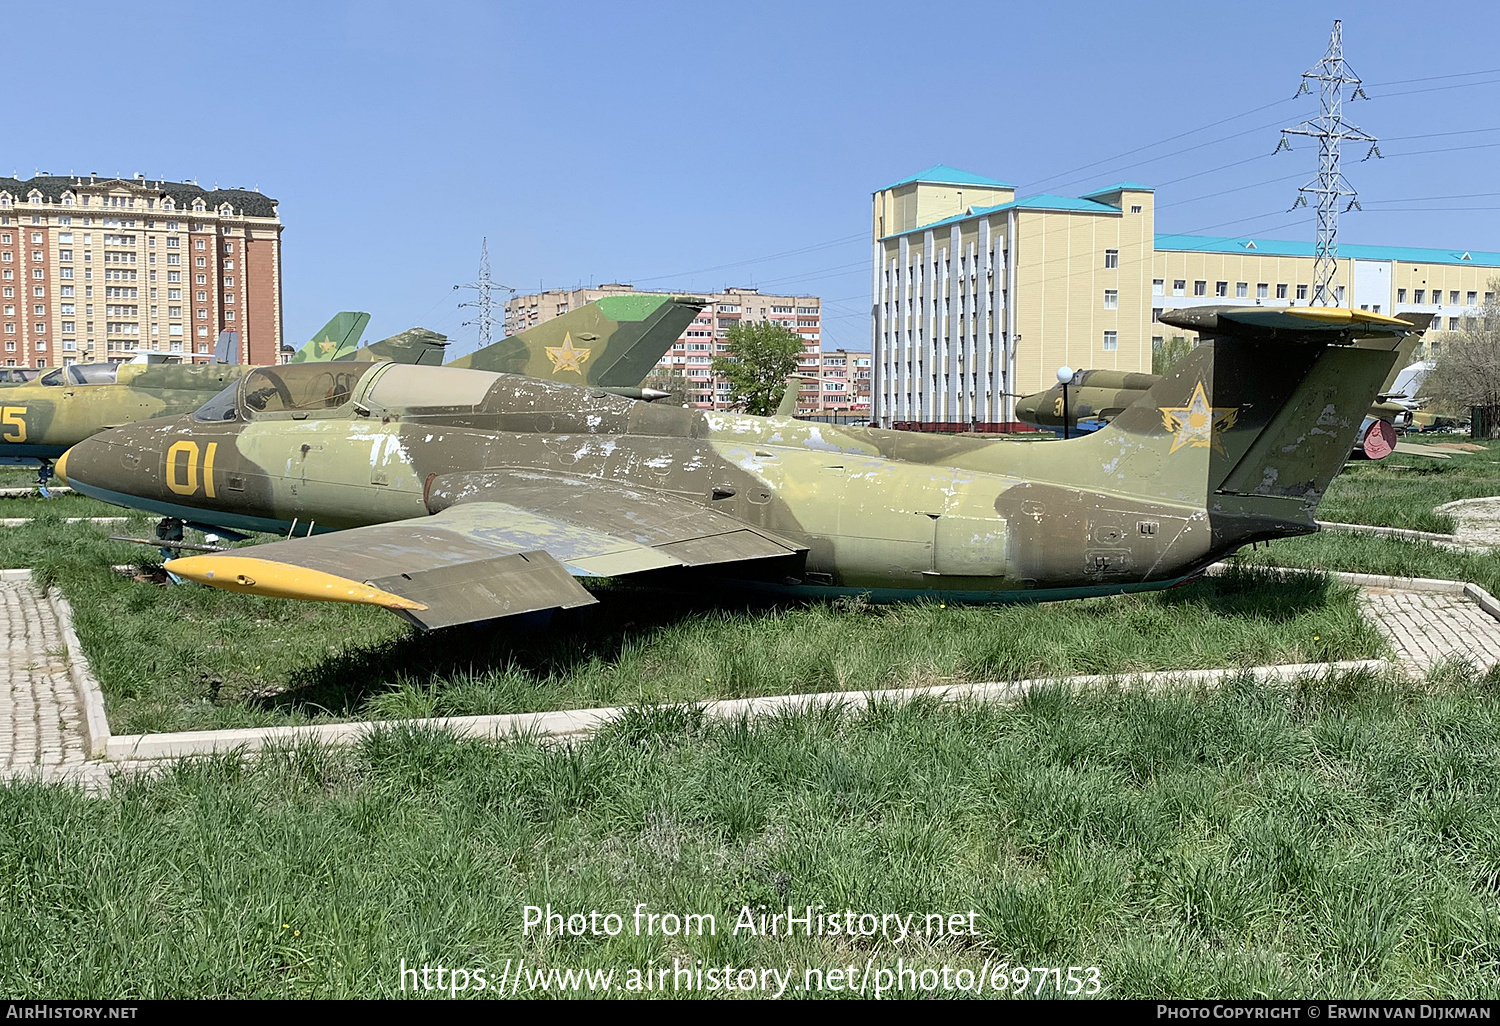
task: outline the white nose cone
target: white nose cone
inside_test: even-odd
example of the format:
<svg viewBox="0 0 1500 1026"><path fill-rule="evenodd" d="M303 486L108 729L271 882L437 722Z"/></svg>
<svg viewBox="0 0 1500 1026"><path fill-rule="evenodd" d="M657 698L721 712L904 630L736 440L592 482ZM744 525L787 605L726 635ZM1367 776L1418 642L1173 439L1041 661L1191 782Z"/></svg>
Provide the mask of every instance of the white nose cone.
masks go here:
<svg viewBox="0 0 1500 1026"><path fill-rule="evenodd" d="M1065 384L1071 381L1074 376L1075 370L1065 365L1058 368L1056 374L1057 379L1060 384Z"/></svg>

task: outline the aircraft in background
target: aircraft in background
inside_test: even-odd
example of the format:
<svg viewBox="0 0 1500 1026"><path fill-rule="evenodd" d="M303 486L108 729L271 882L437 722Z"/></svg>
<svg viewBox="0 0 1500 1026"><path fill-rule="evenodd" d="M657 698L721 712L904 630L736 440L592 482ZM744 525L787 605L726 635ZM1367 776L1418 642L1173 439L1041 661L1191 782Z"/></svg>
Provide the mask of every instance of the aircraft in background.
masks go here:
<svg viewBox="0 0 1500 1026"><path fill-rule="evenodd" d="M37 381L0 389L0 458L38 460L43 488L51 475L51 461L75 444L97 432L137 421L188 414L256 368L238 364L238 339L221 337L216 362L204 364L153 362L71 364L45 372ZM702 300L662 295L624 296L637 302L622 305L607 297L457 360L454 365L525 366L539 375L611 389L628 398L650 400L667 394L637 387L642 377L673 344L705 304ZM370 315L345 311L334 316L297 355L301 360L286 365L318 369L331 390L359 375L352 365L375 362L398 362L429 365L440 361L447 338L419 327L362 348L357 344Z"/></svg>
<svg viewBox="0 0 1500 1026"><path fill-rule="evenodd" d="M1160 380L1160 375L1105 369L1088 369L1075 372L1069 382L1017 399L1014 416L1027 425L1054 430L1068 429L1068 433L1088 433L1107 425ZM1405 365L1430 322L1432 314L1402 315L1414 328L1398 350L1396 364L1362 423L1351 451L1353 455L1374 460L1382 459L1398 448L1396 427L1404 425L1414 408L1409 397L1414 394L1411 371L1421 364ZM1447 455L1420 452L1420 447L1400 446L1401 451L1447 459Z"/></svg>
<svg viewBox="0 0 1500 1026"><path fill-rule="evenodd" d="M582 580L610 578L717 589L730 582L800 594L985 601L1061 599L1171 587L1250 542L1315 532L1315 510L1414 326L1397 318L1346 309L1208 307L1163 314L1161 321L1196 331L1206 340L1100 430L1070 441L1021 445L1002 440L839 426L627 401L600 389L461 368L385 364L330 373L326 366L259 367L188 417L152 420L97 435L70 449L58 467L75 489L94 498L196 524L290 535L286 540L167 561L170 573L235 592L380 605L427 629L594 603Z"/></svg>

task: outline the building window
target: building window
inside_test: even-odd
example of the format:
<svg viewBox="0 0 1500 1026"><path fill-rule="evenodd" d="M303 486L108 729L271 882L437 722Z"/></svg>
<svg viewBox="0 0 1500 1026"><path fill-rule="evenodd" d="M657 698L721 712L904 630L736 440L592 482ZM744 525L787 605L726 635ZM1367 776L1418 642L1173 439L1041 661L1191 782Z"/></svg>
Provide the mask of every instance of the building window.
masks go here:
<svg viewBox="0 0 1500 1026"><path fill-rule="evenodd" d="M1244 282L1236 282L1236 298L1248 298L1248 284Z"/></svg>
<svg viewBox="0 0 1500 1026"><path fill-rule="evenodd" d="M1173 281L1173 289L1172 294L1175 296L1182 296L1185 294L1186 280L1178 279Z"/></svg>
<svg viewBox="0 0 1500 1026"><path fill-rule="evenodd" d="M1199 297L1206 296L1206 281L1202 280L1194 280L1193 295Z"/></svg>
<svg viewBox="0 0 1500 1026"><path fill-rule="evenodd" d="M1473 291L1468 291L1466 305L1471 306L1471 307L1477 305L1477 292Z"/></svg>
<svg viewBox="0 0 1500 1026"><path fill-rule="evenodd" d="M1138 204L1132 204L1130 213L1134 214L1138 214L1142 213L1142 206Z"/></svg>
<svg viewBox="0 0 1500 1026"><path fill-rule="evenodd" d="M1152 322L1154 323L1158 322L1163 310L1162 308L1152 308Z"/></svg>
<svg viewBox="0 0 1500 1026"><path fill-rule="evenodd" d="M1344 286L1337 286L1335 290L1335 300L1337 305L1342 305L1344 301L1345 290Z"/></svg>
<svg viewBox="0 0 1500 1026"><path fill-rule="evenodd" d="M1152 295L1157 296L1164 295L1165 292L1164 279L1153 279Z"/></svg>
<svg viewBox="0 0 1500 1026"><path fill-rule="evenodd" d="M1308 286L1304 284L1298 284L1296 287L1296 300L1306 300L1307 298Z"/></svg>
<svg viewBox="0 0 1500 1026"><path fill-rule="evenodd" d="M1459 317L1450 317L1448 321L1448 330L1453 331L1458 330L1459 324Z"/></svg>
<svg viewBox="0 0 1500 1026"><path fill-rule="evenodd" d="M1266 283L1257 283L1257 299L1265 299L1269 298L1269 285Z"/></svg>
<svg viewBox="0 0 1500 1026"><path fill-rule="evenodd" d="M1288 290L1288 286L1285 284L1278 284L1276 287L1276 298L1280 300L1284 300L1287 298Z"/></svg>
<svg viewBox="0 0 1500 1026"><path fill-rule="evenodd" d="M1104 309L1118 309L1118 304L1119 294L1118 290L1104 290Z"/></svg>
<svg viewBox="0 0 1500 1026"><path fill-rule="evenodd" d="M1105 255L1104 265L1106 269L1114 269L1118 268L1119 262L1119 257L1118 250L1114 249L1106 249Z"/></svg>
<svg viewBox="0 0 1500 1026"><path fill-rule="evenodd" d="M1405 303L1407 299L1407 289L1397 289L1397 295L1396 299L1397 303Z"/></svg>
<svg viewBox="0 0 1500 1026"><path fill-rule="evenodd" d="M1103 349L1106 351L1116 351L1118 348L1118 336L1116 331L1105 331L1103 334Z"/></svg>
<svg viewBox="0 0 1500 1026"><path fill-rule="evenodd" d="M201 268L206 266L205 258L200 256L195 258L195 266Z"/></svg>
<svg viewBox="0 0 1500 1026"><path fill-rule="evenodd" d="M1218 297L1228 297L1228 281L1218 281L1216 284L1216 288L1215 295Z"/></svg>

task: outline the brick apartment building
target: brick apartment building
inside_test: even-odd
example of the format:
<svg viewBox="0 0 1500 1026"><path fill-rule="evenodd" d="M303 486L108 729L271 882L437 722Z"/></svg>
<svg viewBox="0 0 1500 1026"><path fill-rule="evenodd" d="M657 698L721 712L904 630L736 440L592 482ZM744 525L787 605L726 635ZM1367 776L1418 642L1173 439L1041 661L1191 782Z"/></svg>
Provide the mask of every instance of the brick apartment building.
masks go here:
<svg viewBox="0 0 1500 1026"><path fill-rule="evenodd" d="M142 352L180 355L183 361L207 362L221 330L238 333L241 361L258 364L277 363L282 339L281 225L276 201L252 189L204 189L195 183L39 174L27 180L0 177L0 354L5 366L48 367L78 362L127 361Z"/></svg>

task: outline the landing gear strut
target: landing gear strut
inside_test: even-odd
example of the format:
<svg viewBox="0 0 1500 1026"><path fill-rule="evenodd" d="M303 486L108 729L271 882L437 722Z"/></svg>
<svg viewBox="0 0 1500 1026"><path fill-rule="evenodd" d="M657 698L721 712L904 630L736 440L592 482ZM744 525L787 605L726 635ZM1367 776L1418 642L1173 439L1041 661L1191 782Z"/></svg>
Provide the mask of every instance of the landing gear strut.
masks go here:
<svg viewBox="0 0 1500 1026"><path fill-rule="evenodd" d="M159 521L155 529L155 533L158 540L164 542L179 542L183 541L184 520L177 518L166 517ZM175 548L163 545L159 550L164 561L174 558L179 554ZM175 584L182 583L181 579L172 573L166 572L170 582Z"/></svg>
<svg viewBox="0 0 1500 1026"><path fill-rule="evenodd" d="M38 470L38 486L41 496L48 498L52 497L48 487L50 481L54 475L54 471L52 461L48 459L40 459Z"/></svg>

